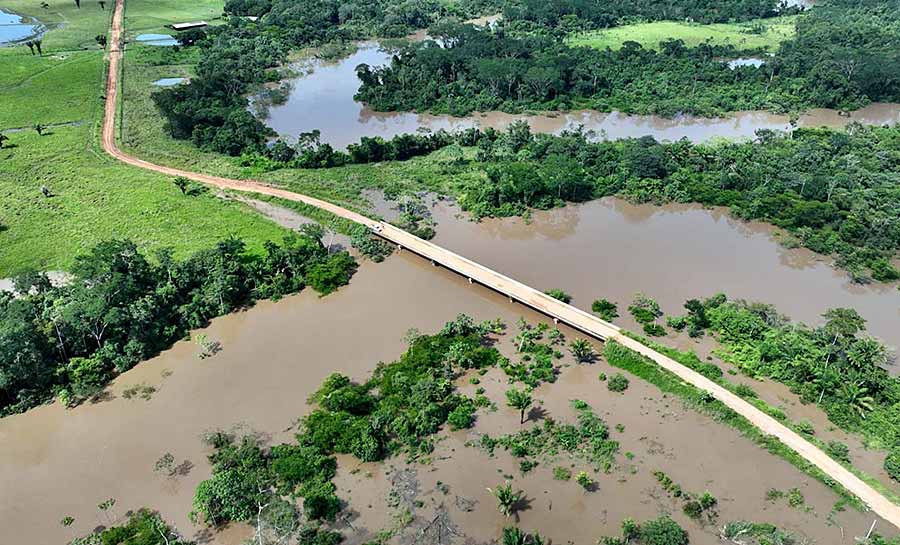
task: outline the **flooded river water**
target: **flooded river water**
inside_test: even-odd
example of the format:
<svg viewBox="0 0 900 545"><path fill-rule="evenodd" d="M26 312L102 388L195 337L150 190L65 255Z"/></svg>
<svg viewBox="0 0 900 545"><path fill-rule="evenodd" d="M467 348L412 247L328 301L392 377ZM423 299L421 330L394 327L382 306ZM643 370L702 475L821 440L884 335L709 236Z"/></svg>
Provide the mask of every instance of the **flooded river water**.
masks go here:
<svg viewBox="0 0 900 545"><path fill-rule="evenodd" d="M719 138L751 138L758 129L786 130L790 128L789 117L765 112L737 112L726 118L706 118L684 115L669 118L647 115L632 115L591 111L551 112L523 115L495 112L475 113L468 117L422 114L410 112L376 112L353 99L360 85L354 68L363 63L376 66L390 63L390 54L375 43L362 43L355 53L339 61L312 60L299 67L306 75L290 81L290 91L285 103L268 107L265 122L284 138L292 139L302 132L321 130L321 140L341 149L360 140L361 136L391 138L399 134L415 133L419 128L457 130L475 126L502 129L515 121L525 119L535 132L552 133L575 129L581 126L596 133L596 137L613 139L651 135L660 140L674 140L685 138L698 142ZM799 118L798 126L822 126L841 127L852 121L877 125L900 122L900 104L885 104L877 103L853 112L849 118L833 110L814 109Z"/></svg>
<svg viewBox="0 0 900 545"><path fill-rule="evenodd" d="M435 242L538 289L560 288L574 296L573 304L589 311L592 300L603 297L617 302L623 315L635 292L641 291L658 300L666 313L681 314L685 300L724 292L731 297L771 303L795 320L817 325L824 310L836 307L852 307L868 320L868 331L895 348L900 347L900 294L895 285L878 284L862 285L851 283L846 273L834 268L830 260L808 250L784 248L774 236L775 230L766 224L736 220L723 209L708 210L696 205L634 205L614 197L547 211L535 211L528 222L520 218L488 219L476 223L459 216L459 209L447 201L439 202L431 209L438 224Z"/></svg>
<svg viewBox="0 0 900 545"><path fill-rule="evenodd" d="M364 264L350 286L322 299L309 292L215 320L204 333L223 346L221 354L199 361L196 344L186 341L119 377L104 400L65 411L57 403L0 420L0 523L4 536L18 543L61 543L143 505L158 509L186 535L205 543L235 544L248 536L241 525L217 533L191 524L188 519L194 488L210 473L200 438L205 430L234 427L261 432L270 442L290 441L292 424L308 410L305 401L327 375L337 371L363 380L379 361L393 360L403 351L402 335L409 326L432 332L461 311L480 319L500 317L511 326L520 314L533 321L541 317L405 252L379 265ZM528 497L520 522L523 528L538 529L557 543L591 544L601 535L617 534L622 517L646 519L668 511L690 532L693 545L718 544L717 525L701 526L682 515L679 502L669 498L656 486L651 472L661 468L689 491L709 490L719 498L721 522L737 519L772 522L825 544L849 544L868 529L873 516L850 510L829 515L837 495L720 424L686 409L637 380L625 395L612 395L596 378L597 372L613 373L603 362L588 366L566 365L557 384L541 386L534 395L543 403L529 426L547 416L570 421L569 399L587 399L608 422L625 426L613 435L634 458L620 457L611 474L597 474L599 491L586 494L572 482L554 481L549 464L520 477L514 460L501 451L495 459L464 444L468 434L459 431L439 443L433 466L415 466L421 497L412 527L431 519L431 511L444 505L460 533L481 542L494 537L510 521L498 514L484 487L501 484L506 473ZM385 506L393 470L405 467L401 460L363 465L342 457L338 481L340 495L351 502L353 524L344 529L355 544L391 523L391 510ZM481 382L500 410L481 416L473 433L508 433L519 429L517 415L502 402L507 380L494 369ZM765 500L766 490L795 488L802 491L807 507L795 509ZM166 452L173 454L180 471L172 478L154 473L154 462ZM124 390L139 384L156 387L149 400L124 398ZM95 506L108 498L117 499L109 520ZM501 351L512 356L508 333L500 338ZM76 522L67 529L57 521L72 515ZM459 382L466 391L475 388L463 377ZM893 532L883 521L878 528Z"/></svg>

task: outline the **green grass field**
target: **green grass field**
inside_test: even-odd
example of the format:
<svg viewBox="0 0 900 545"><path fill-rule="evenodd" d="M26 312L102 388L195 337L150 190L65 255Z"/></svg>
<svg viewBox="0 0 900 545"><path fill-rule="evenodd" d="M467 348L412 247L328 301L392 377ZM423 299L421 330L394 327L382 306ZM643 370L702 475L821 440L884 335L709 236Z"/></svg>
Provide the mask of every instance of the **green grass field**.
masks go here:
<svg viewBox="0 0 900 545"><path fill-rule="evenodd" d="M93 38L107 31L112 0L107 1L107 10L101 10L94 0L82 0L82 10L76 10L74 2L50 0L51 8L32 15L46 22L65 22L65 26L49 31L43 38L45 57L32 56L25 46L0 48L0 129L9 138L0 154L0 278L31 268L55 270L69 268L75 256L103 239L130 238L147 251L170 246L182 257L232 234L246 240L251 249L261 250L264 240L280 240L287 232L243 205L220 199L210 193L196 197L184 197L167 177L124 165L106 156L98 146L105 72L104 54ZM205 18L213 2L183 3L199 10L195 12L174 9L175 1L161 3L133 0L129 2L140 20L150 21L157 5L166 6L181 19ZM29 16L38 2L8 1L3 6ZM50 125L69 122L78 123L54 126L42 136L30 129L8 130L17 127L30 127L35 123ZM42 196L40 186L47 186L54 196Z"/></svg>
<svg viewBox="0 0 900 545"><path fill-rule="evenodd" d="M775 51L781 43L794 35L796 16L791 16L733 24L713 24L705 25L681 22L665 21L627 25L604 30L576 34L569 37L567 43L574 46L583 46L601 49L609 48L615 50L621 48L624 42L629 41L639 42L643 47L657 49L660 42L670 38L683 40L687 46L692 47L708 41L715 45L732 45L740 49L763 49L769 51Z"/></svg>

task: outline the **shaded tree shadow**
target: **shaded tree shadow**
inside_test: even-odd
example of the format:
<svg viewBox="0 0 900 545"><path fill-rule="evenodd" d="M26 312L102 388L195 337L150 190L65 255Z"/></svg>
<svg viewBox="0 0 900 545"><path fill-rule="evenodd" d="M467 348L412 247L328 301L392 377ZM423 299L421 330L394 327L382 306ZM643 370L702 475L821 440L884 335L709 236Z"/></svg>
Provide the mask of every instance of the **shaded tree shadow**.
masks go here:
<svg viewBox="0 0 900 545"><path fill-rule="evenodd" d="M516 503L512 505L511 510L516 521L516 523L520 523L520 513L531 510L534 500L530 498L524 497L519 499Z"/></svg>
<svg viewBox="0 0 900 545"><path fill-rule="evenodd" d="M548 411L541 406L533 406L528 410L526 421L536 422L545 418L549 414Z"/></svg>
<svg viewBox="0 0 900 545"><path fill-rule="evenodd" d="M117 398L107 389L105 389L102 391L97 393L90 397L88 401L92 404L98 404L104 402L108 402L113 400Z"/></svg>
<svg viewBox="0 0 900 545"><path fill-rule="evenodd" d="M174 475L183 477L188 475L194 467L194 464L189 460L185 460L174 468Z"/></svg>

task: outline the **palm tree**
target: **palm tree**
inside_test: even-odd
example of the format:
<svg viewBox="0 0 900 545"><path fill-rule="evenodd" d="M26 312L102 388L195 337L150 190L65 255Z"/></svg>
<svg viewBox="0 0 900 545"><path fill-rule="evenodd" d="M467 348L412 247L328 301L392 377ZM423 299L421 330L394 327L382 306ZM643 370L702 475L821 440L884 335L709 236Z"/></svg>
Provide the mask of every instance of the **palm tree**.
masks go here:
<svg viewBox="0 0 900 545"><path fill-rule="evenodd" d="M522 531L516 527L504 527L502 535L502 545L544 545L545 541L538 533L530 534Z"/></svg>
<svg viewBox="0 0 900 545"><path fill-rule="evenodd" d="M582 363L590 361L594 355L593 349L590 343L584 339L575 339L570 344L568 349L577 362Z"/></svg>
<svg viewBox="0 0 900 545"><path fill-rule="evenodd" d="M867 413L873 410L874 406L875 400L869 393L868 387L863 386L863 381L851 381L844 384L839 391L839 396L847 406L849 408L858 414L861 418L865 419Z"/></svg>
<svg viewBox="0 0 900 545"><path fill-rule="evenodd" d="M507 391L506 390L507 404L512 408L520 410L520 424L525 423L525 411L533 404L533 399L529 390L518 390L514 388Z"/></svg>
<svg viewBox="0 0 900 545"><path fill-rule="evenodd" d="M499 486L495 489L488 488L487 490L498 500L498 509L503 516L510 517L513 513L517 505L524 497L524 492L520 490L514 492L511 484L509 482Z"/></svg>

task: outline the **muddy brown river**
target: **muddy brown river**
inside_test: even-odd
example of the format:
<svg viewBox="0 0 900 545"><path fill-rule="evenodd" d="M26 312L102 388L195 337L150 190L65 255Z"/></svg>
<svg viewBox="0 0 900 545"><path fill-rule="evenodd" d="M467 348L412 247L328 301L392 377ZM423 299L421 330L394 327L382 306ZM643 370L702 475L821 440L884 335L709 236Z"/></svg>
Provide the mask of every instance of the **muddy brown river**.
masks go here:
<svg viewBox="0 0 900 545"><path fill-rule="evenodd" d="M820 324L822 312L835 307L852 307L868 320L868 331L896 349L900 344L900 292L895 284L853 284L845 273L833 267L832 260L804 249L788 249L778 242L775 229L766 224L736 220L723 209L708 210L696 205L635 205L614 197L547 211L535 211L527 221L520 218L486 219L476 224L460 215L459 209L447 201L436 202L431 211L437 223L436 243L539 289L560 288L574 296L573 304L589 311L593 299L606 298L618 303L622 316L635 293L641 291L657 299L666 313L681 314L683 303L689 298L706 297L722 291L731 297L772 303L791 318L811 324ZM374 199L377 210L387 215L385 202Z"/></svg>
<svg viewBox="0 0 900 545"><path fill-rule="evenodd" d="M292 424L308 410L305 401L327 375L338 371L363 380L379 361L394 360L403 350L402 336L409 326L432 332L461 311L480 319L500 317L511 326L520 314L534 322L542 317L405 252L379 265L364 264L350 286L322 299L310 291L215 320L204 333L224 346L221 354L199 361L196 344L186 341L117 378L105 399L67 411L54 404L0 420L0 528L15 543L62 543L144 505L158 509L186 535L204 542L235 544L248 536L248 528L238 525L217 533L191 524L188 519L194 487L210 474L200 436L209 429L224 428L261 432L270 442L290 441ZM528 426L548 416L571 421L570 399L585 398L612 426L623 424L624 430L613 434L623 447L613 472L595 475L600 490L586 493L571 482L554 481L548 462L522 478L512 457L499 450L495 458L463 444L480 433L511 433L519 428L517 415L502 402L507 379L496 369L481 380L499 410L481 415L474 431L451 433L439 444L433 465L408 467L400 460L361 465L346 457L340 459L339 494L350 501L351 510L343 527L351 543L359 543L395 521L385 503L395 470L413 469L419 490L410 528L416 529L442 512L461 535L483 542L512 522L500 515L484 488L501 484L507 474L527 496L526 508L519 515L522 528L537 529L557 543L592 544L600 535L617 534L622 517L645 519L669 512L690 532L693 545L719 544L716 525L702 526L685 518L678 502L664 495L651 474L662 469L689 491L710 491L719 498L720 523L736 519L771 522L823 544L849 544L868 529L874 517L853 510L831 513L838 498L832 491L747 441L736 432L690 410L636 379L625 395L613 395L596 379L598 372L614 373L604 362L580 367L567 360L558 384L540 386L535 395L542 407ZM795 488L802 490L807 507L795 509L765 500L766 490ZM175 478L154 473L154 461L170 451L181 469ZM124 397L122 391L137 384L156 387L149 400ZM116 498L115 510L107 518L95 506L108 498ZM508 334L499 339L502 351L513 357ZM66 515L76 521L69 529L58 523ZM590 468L562 459L577 472ZM463 377L459 382L464 391L475 389ZM881 531L894 532L882 521L877 522Z"/></svg>
<svg viewBox="0 0 900 545"><path fill-rule="evenodd" d="M706 118L684 115L668 118L646 115L632 115L592 111L550 112L522 115L494 112L476 113L467 117L421 114L409 112L377 112L352 99L360 85L354 68L363 63L376 66L390 63L390 54L373 42L361 43L356 53L338 61L311 60L298 65L297 69L306 75L289 81L290 90L285 103L260 109L260 115L279 135L290 140L296 138L298 134L316 129L321 130L321 140L341 149L360 140L361 136L391 138L399 134L413 133L422 128L432 130L457 130L475 126L503 129L518 120L526 120L534 132L557 133L582 127L595 132L595 139L613 139L651 135L660 140L671 141L686 138L697 143L718 138L752 138L758 129L789 130L789 117L765 112L737 112L725 118ZM900 104L875 103L854 112L847 118L834 110L814 109L800 117L798 125L841 127L852 121L878 125L900 122Z"/></svg>

